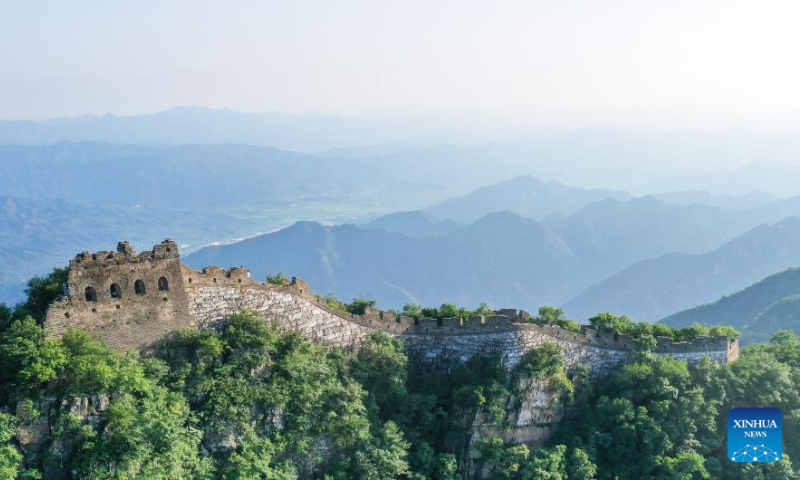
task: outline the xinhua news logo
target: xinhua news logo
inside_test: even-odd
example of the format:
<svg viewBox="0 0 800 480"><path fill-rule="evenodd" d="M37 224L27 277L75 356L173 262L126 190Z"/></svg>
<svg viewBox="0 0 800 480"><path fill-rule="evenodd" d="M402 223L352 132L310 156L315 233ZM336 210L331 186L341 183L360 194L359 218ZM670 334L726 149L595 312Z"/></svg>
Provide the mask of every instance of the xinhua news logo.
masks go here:
<svg viewBox="0 0 800 480"><path fill-rule="evenodd" d="M728 412L728 456L731 461L738 462L776 462L780 460L782 455L782 412L776 408L734 408Z"/></svg>

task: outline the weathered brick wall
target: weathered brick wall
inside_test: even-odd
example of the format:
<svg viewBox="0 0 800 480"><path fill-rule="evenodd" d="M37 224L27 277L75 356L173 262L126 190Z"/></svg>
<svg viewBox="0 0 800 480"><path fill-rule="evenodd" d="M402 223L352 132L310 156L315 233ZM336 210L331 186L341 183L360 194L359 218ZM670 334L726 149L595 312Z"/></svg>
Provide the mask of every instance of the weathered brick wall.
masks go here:
<svg viewBox="0 0 800 480"><path fill-rule="evenodd" d="M476 355L497 354L509 369L517 364L525 352L548 341L562 345L569 366L581 363L589 364L595 374L607 374L632 359L633 339L624 335L599 335L588 329L583 333L570 332L553 326L538 326L523 321L530 316L523 312L506 308L487 318L455 319L421 319L417 322L409 318L369 308L365 315L353 315L330 308L318 299L305 283L297 279L287 286L268 285L250 279L248 271L241 267L225 270L216 266L197 271L181 265L177 245L168 239L150 250L137 256L126 242L120 243L116 252L82 253L71 261L67 296L50 307L45 324L48 334L60 336L69 328L79 328L95 334L117 349L147 349L178 328L207 328L216 326L243 308L256 312L282 332L297 332L313 341L350 350L355 349L374 332L380 331L403 338L411 360L437 368L447 369ZM706 355L722 363L738 357L738 343L719 337L699 339L691 343L674 343L668 338L659 338L656 353L670 355L695 363ZM144 282L146 290L141 296L135 292L136 280ZM112 298L111 284L120 285L121 298ZM97 298L86 299L86 288L93 288ZM159 279L168 283L168 290L158 290Z"/></svg>
<svg viewBox="0 0 800 480"><path fill-rule="evenodd" d="M217 325L226 318L243 309L256 312L282 332L288 333L293 332L298 333L311 340L327 346L334 346L350 349L356 348L373 333L375 329L336 315L292 291L291 287L281 288L262 286L237 287L227 286L212 287L203 286L188 289L190 311L196 320L198 326L209 327Z"/></svg>
<svg viewBox="0 0 800 480"><path fill-rule="evenodd" d="M593 373L604 376L630 360L630 352L596 347L585 344L575 343L564 337L553 336L534 325L521 325L516 330L497 333L480 333L461 335L403 335L409 357L431 365L452 366L465 361L476 355L498 355L509 369L515 366L526 352L547 342L555 342L562 346L568 368L581 362L590 365Z"/></svg>
<svg viewBox="0 0 800 480"><path fill-rule="evenodd" d="M66 296L50 305L44 325L48 335L61 336L69 328L87 331L100 337L112 347L122 350L146 348L176 329L193 324L188 309L188 298L184 287L178 248L174 242L166 240L149 251L138 255L123 241L115 252L81 253L71 260ZM119 287L119 298L112 297L111 290L112 284ZM144 292L136 293L136 281L144 285ZM87 298L87 289L93 289L93 298ZM167 282L159 289L159 279Z"/></svg>

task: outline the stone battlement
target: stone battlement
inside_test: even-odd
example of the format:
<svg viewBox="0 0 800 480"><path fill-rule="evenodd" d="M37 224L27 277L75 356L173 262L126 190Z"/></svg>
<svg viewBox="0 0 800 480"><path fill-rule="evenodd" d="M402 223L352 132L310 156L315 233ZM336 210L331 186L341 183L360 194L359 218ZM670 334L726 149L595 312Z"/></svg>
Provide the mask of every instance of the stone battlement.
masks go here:
<svg viewBox="0 0 800 480"><path fill-rule="evenodd" d="M497 310L492 315L468 318L416 319L369 307L363 315L355 315L330 307L302 280L295 278L285 287L254 281L245 267L207 267L198 271L181 264L177 243L167 240L138 255L127 242L119 242L116 251L84 252L71 259L66 296L50 305L44 326L49 335L60 336L69 328L83 329L96 335L115 348L147 350L157 345L169 334L181 328L213 328L241 309L253 310L281 331L296 332L325 345L354 350L375 331L403 338L409 352L415 359L440 365L463 361L473 355L498 354L509 367L514 365L528 349L547 341L559 343L564 348L568 363L588 362L593 370L604 371L630 360L634 345L633 339L626 335L600 334L585 325L579 333L552 326L531 324L528 312L512 309ZM724 337L703 338L687 343L659 337L655 352L696 362L705 355L723 363L738 358L738 342Z"/></svg>

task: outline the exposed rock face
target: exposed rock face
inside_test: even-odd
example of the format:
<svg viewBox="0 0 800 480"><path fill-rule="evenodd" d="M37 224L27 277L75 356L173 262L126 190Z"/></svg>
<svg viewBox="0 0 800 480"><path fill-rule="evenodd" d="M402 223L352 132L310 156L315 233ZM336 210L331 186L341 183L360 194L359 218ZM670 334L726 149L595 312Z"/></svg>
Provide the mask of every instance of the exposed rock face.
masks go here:
<svg viewBox="0 0 800 480"><path fill-rule="evenodd" d="M16 402L16 416L20 421L16 433L16 439L27 464L37 464L41 458L43 466L43 479L48 480L57 480L73 478L67 466L81 440L69 435L53 438L53 430L57 427L58 419L68 415L73 417L80 423L87 424L97 427L100 422L100 414L108 408L110 400L107 395L100 395L63 399L50 395L40 395L35 403L27 399Z"/></svg>

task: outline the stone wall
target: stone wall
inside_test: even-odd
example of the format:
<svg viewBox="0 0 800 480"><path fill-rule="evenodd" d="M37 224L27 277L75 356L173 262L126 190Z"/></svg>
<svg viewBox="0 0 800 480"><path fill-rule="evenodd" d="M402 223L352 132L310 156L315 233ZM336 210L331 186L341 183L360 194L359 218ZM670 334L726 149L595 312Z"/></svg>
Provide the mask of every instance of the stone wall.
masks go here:
<svg viewBox="0 0 800 480"><path fill-rule="evenodd" d="M121 242L115 252L105 251L95 253L83 252L70 261L70 268L65 296L51 305L48 311L44 325L48 335L61 336L68 328L81 329L97 335L114 348L122 350L147 348L157 342L168 333L192 324L177 245L170 240L166 240L149 251L137 255L126 242ZM112 295L112 286L116 293Z"/></svg>
<svg viewBox="0 0 800 480"><path fill-rule="evenodd" d="M291 285L279 286L253 281L244 267L225 269L210 266L198 272L181 264L177 245L169 239L138 256L125 241L120 243L116 252L81 253L71 261L66 296L50 306L44 325L49 335L61 336L68 328L83 329L98 336L115 348L148 350L169 333L181 328L213 328L238 311L246 309L256 312L282 332L297 332L315 342L348 350L356 349L374 332L378 331L403 338L411 361L424 363L433 368L447 369L476 355L498 354L509 369L515 366L526 351L550 340L563 346L568 366L586 362L597 375L607 374L630 360L633 349L633 339L625 335L600 335L586 327L580 334L553 326L539 326L526 322L530 315L523 311L503 309L490 316L465 319L414 319L370 308L362 315L354 315L331 308L321 301L302 280L293 279ZM667 338L659 338L655 353L671 355L694 363L706 356L723 363L738 357L738 342L716 337L699 339L691 343L676 343Z"/></svg>
<svg viewBox="0 0 800 480"><path fill-rule="evenodd" d="M498 355L509 370L517 365L522 357L528 350L540 346L546 342L555 342L562 346L568 368L580 363L588 364L594 374L603 375L609 373L630 360L630 352L597 347L573 342L565 336L554 336L535 325L520 325L518 329L506 332L459 335L402 335L409 357L417 361L444 368L448 368L463 362L476 355Z"/></svg>
<svg viewBox="0 0 800 480"><path fill-rule="evenodd" d="M200 328L214 327L235 313L245 309L258 313L281 332L296 332L313 341L329 346L336 346L349 350L356 348L377 329L370 326L369 322L359 321L342 312L337 312L305 295L303 283L297 280L291 285L284 287L259 283L250 279L245 270L237 269L228 271L217 268L206 268L201 273L183 266L183 274L186 281L189 313L194 320L193 326Z"/></svg>

